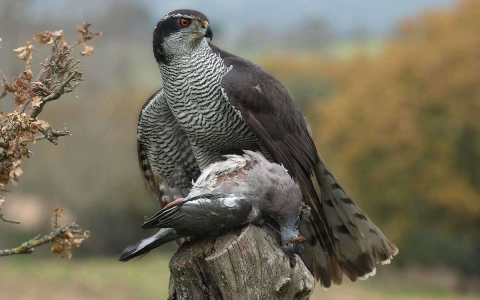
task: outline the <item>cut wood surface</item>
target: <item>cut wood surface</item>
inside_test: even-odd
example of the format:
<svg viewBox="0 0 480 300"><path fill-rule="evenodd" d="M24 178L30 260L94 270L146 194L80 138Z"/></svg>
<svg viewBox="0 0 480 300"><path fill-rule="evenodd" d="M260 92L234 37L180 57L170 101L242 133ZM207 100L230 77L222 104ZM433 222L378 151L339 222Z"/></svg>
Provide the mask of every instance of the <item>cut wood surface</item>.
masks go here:
<svg viewBox="0 0 480 300"><path fill-rule="evenodd" d="M298 256L285 253L281 248L277 234L267 228L250 225L250 226L217 236L209 236L186 242L179 248L170 261L170 269L171 273L169 295L169 299L233 299L237 300L250 299L308 299L314 288L314 279Z"/></svg>

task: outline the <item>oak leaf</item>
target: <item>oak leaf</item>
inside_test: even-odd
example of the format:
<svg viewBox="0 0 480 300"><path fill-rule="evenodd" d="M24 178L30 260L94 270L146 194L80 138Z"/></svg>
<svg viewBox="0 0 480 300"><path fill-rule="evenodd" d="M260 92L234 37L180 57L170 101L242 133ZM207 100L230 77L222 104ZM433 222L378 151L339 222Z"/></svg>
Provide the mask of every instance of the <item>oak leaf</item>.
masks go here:
<svg viewBox="0 0 480 300"><path fill-rule="evenodd" d="M62 40L63 36L63 30L59 30L57 31L51 32L49 31L45 31L45 33L38 33L34 35L33 39L39 43L42 44L51 44L56 40Z"/></svg>
<svg viewBox="0 0 480 300"><path fill-rule="evenodd" d="M23 60L27 62L27 66L29 66L31 61L34 48L33 44L32 46L30 42L31 41L27 41L27 45L25 46L19 47L13 50L15 52L20 53L16 56L21 60Z"/></svg>
<svg viewBox="0 0 480 300"><path fill-rule="evenodd" d="M84 48L84 52L83 50L80 54L83 56L89 56L93 54L93 49L95 49L91 46L89 46L85 44L83 44Z"/></svg>
<svg viewBox="0 0 480 300"><path fill-rule="evenodd" d="M42 98L38 96L34 96L32 99L32 107L38 107L40 106L42 102Z"/></svg>

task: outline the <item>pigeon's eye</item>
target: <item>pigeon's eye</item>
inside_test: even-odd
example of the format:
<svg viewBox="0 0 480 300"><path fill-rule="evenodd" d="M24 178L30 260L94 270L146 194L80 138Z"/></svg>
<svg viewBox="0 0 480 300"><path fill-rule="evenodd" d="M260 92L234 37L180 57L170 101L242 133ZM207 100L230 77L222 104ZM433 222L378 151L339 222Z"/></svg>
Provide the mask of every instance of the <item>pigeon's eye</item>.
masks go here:
<svg viewBox="0 0 480 300"><path fill-rule="evenodd" d="M179 24L183 27L186 27L190 25L191 21L188 19L182 18L179 20Z"/></svg>

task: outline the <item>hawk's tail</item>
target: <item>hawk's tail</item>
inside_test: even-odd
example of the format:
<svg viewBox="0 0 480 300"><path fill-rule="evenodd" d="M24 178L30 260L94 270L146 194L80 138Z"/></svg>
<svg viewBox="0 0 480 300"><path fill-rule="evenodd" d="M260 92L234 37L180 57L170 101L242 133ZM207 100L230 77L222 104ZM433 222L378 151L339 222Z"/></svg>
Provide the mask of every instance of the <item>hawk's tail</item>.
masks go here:
<svg viewBox="0 0 480 300"><path fill-rule="evenodd" d="M321 199L320 209L323 210L330 236L318 236L318 232L312 236L313 240L306 244L306 251L313 251L311 269L315 276L326 288L332 283L341 284L343 272L350 280L364 279L375 274L377 263L386 264L398 253L398 249L369 219L356 205L339 184L337 180L328 169L323 161L319 161L315 169L315 174L320 185ZM325 245L331 243L331 249L323 249L320 244ZM311 227L307 233L314 233L313 224L305 223ZM327 243L321 243L315 239L315 235Z"/></svg>
<svg viewBox="0 0 480 300"><path fill-rule="evenodd" d="M177 233L173 228L163 228L152 236L148 238L144 239L137 243L129 246L125 248L120 257L119 261L125 262L130 260L133 258L146 254L150 251L166 243L181 237Z"/></svg>

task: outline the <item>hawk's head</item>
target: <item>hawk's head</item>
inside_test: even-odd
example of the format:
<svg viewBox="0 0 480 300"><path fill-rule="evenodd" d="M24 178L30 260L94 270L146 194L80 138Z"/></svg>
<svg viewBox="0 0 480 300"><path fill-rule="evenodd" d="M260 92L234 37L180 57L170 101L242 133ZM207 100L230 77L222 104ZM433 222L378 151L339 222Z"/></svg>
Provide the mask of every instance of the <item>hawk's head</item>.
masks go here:
<svg viewBox="0 0 480 300"><path fill-rule="evenodd" d="M181 9L170 12L159 21L153 33L153 49L156 60L160 63L167 63L169 58L178 55L189 53L194 48L198 46L204 38L213 38L213 33L209 25L208 18L203 14L194 10Z"/></svg>

